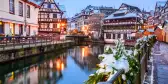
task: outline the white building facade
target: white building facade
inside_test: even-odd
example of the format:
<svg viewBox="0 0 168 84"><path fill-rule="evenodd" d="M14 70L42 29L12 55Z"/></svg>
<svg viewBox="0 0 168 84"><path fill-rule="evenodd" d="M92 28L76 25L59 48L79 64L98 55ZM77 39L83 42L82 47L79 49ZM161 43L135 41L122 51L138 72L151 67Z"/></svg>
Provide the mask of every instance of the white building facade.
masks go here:
<svg viewBox="0 0 168 84"><path fill-rule="evenodd" d="M0 34L6 36L6 35L13 36L33 36L38 34L38 12L40 7L32 2L24 0L1 0L0 7Z"/></svg>

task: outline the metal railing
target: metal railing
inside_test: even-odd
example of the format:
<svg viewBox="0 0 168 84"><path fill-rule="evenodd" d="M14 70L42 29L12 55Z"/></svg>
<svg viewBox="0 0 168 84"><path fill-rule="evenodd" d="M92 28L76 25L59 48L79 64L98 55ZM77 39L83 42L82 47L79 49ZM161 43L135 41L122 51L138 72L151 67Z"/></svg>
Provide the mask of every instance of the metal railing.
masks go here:
<svg viewBox="0 0 168 84"><path fill-rule="evenodd" d="M60 29L58 28L39 28L38 31L43 32L60 32Z"/></svg>
<svg viewBox="0 0 168 84"><path fill-rule="evenodd" d="M122 80L121 74L122 75L124 73L124 69L120 69L120 71L119 69L115 75L114 73L114 76L108 81L104 82L100 82L97 84L122 84L126 81Z"/></svg>
<svg viewBox="0 0 168 84"><path fill-rule="evenodd" d="M149 57L150 50L148 49L150 49L148 45L147 47L147 43L146 43L139 48L142 50L141 54L138 55L138 58L137 58L140 64L140 70L138 75L137 73L137 78L135 79L138 79L134 82L137 82L134 84L142 84L144 79L145 79L145 74L147 73L148 69L147 68ZM115 75L114 73L114 76L108 81L104 82L100 82L97 84L127 84L126 81L122 80L122 79L121 75L125 72L124 71L122 68L120 71L119 69Z"/></svg>
<svg viewBox="0 0 168 84"><path fill-rule="evenodd" d="M139 80L140 84L143 83L144 78L145 80L145 75L148 71L147 67L149 58L149 52L150 54L149 48L150 50L149 45L148 47L146 42L144 45L142 45L140 49L142 50L141 55L140 53L138 57L140 57L138 59L140 63L140 72L139 76L140 74Z"/></svg>
<svg viewBox="0 0 168 84"><path fill-rule="evenodd" d="M48 45L62 43L69 42L71 41L65 40L60 40L59 37L47 36L35 36L31 37L17 36L12 36L8 37L0 37L0 51L2 51L8 49L24 48L27 47L25 48L33 46L34 47L39 46L43 46Z"/></svg>

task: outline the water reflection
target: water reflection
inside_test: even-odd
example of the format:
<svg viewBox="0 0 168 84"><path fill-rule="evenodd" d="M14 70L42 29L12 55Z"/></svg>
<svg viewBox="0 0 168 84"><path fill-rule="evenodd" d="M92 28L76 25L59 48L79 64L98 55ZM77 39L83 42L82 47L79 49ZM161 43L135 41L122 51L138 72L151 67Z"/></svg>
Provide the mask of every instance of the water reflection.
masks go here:
<svg viewBox="0 0 168 84"><path fill-rule="evenodd" d="M77 46L73 48L69 49L65 51L61 54L52 53L48 54L25 59L10 63L6 64L1 64L0 67L0 84L2 83L3 84L81 84L87 79L90 74L95 72L96 64L100 63L99 62L98 58L98 54L104 53L103 52L104 46L102 45L90 45L88 46ZM59 51L54 51L57 52L61 52Z"/></svg>

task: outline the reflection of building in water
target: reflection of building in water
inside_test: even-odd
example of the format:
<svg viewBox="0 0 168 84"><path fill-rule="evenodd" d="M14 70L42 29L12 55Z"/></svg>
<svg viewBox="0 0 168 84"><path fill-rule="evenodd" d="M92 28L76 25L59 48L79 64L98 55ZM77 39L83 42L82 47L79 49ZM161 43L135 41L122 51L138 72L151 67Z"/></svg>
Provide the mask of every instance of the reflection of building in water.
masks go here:
<svg viewBox="0 0 168 84"><path fill-rule="evenodd" d="M58 82L61 77L62 79L62 70L64 70L65 69L67 65L66 62L67 58L65 54L62 54L62 55L52 59L53 60L46 60L46 61L39 64L32 65L29 67L24 68L19 70L14 71L5 75L5 80L4 84L45 84L47 83L52 84L56 84L57 80Z"/></svg>
<svg viewBox="0 0 168 84"><path fill-rule="evenodd" d="M91 47L85 46L80 46L82 47L77 47L73 49L70 49L69 53L70 55L68 56L72 56L72 57L76 63L77 64L84 70L89 70L89 71L93 69L94 68L96 68L96 64L98 64L99 63L98 54L102 54L103 50L102 48L101 50L101 46L95 46Z"/></svg>
<svg viewBox="0 0 168 84"><path fill-rule="evenodd" d="M60 80L61 77L62 79L63 74L62 76L62 71L66 68L67 64L66 65L67 61L66 63L67 58L64 54L63 56L61 56L55 59L47 61L42 64L40 64L39 69L39 71L38 76L40 81L39 82L40 84L47 83L55 84L56 82Z"/></svg>
<svg viewBox="0 0 168 84"><path fill-rule="evenodd" d="M6 78L5 79L5 83L3 84L38 84L38 67L34 65L28 68L25 68L19 72L19 70L18 70L14 72L12 72L10 73L5 76ZM23 73L20 72L24 71L23 72Z"/></svg>

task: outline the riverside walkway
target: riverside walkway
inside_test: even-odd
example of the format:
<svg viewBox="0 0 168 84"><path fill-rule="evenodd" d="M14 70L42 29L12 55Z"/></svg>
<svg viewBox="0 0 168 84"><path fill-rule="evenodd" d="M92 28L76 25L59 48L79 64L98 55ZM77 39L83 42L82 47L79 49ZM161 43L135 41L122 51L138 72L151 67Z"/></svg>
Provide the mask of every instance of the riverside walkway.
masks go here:
<svg viewBox="0 0 168 84"><path fill-rule="evenodd" d="M25 58L38 55L39 54L50 52L57 49L61 49L69 47L73 45L74 45L74 41L72 40L61 40L56 37L46 36L37 36L35 37L9 37L11 38L7 37L0 37L1 38L0 43L0 63L4 63L12 61L14 61Z"/></svg>
<svg viewBox="0 0 168 84"><path fill-rule="evenodd" d="M10 41L9 38L4 37L3 40L0 41L0 51L5 51L17 49L26 48L33 47L44 46L58 44L62 44L66 43L73 42L72 40L57 40L56 38L52 37L21 37L17 38L19 37L14 37L10 38Z"/></svg>
<svg viewBox="0 0 168 84"><path fill-rule="evenodd" d="M151 77L149 78L151 78L150 82L151 80L150 84L168 84L168 44L161 42L156 42L155 46L154 46L152 55L153 59L152 61L152 65L150 69L151 69Z"/></svg>

